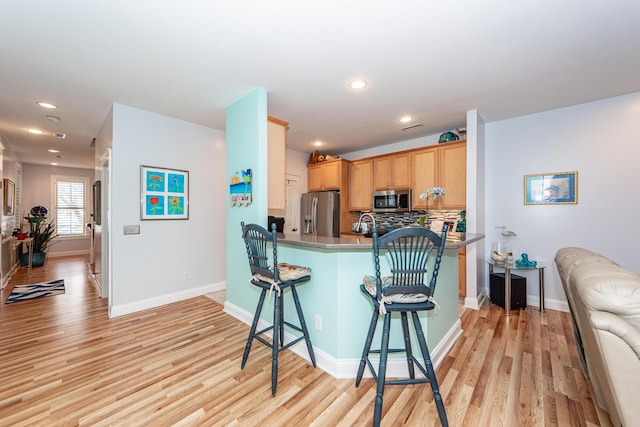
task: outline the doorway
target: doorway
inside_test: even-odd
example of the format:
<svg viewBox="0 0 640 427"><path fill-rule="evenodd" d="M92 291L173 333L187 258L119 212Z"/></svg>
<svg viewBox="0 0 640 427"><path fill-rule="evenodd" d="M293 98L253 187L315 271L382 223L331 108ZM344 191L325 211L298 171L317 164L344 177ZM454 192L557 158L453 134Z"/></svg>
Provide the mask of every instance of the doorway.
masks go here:
<svg viewBox="0 0 640 427"><path fill-rule="evenodd" d="M298 175L286 174L285 185L285 201L286 205L284 233L294 233L299 234L300 216L300 204L299 177Z"/></svg>

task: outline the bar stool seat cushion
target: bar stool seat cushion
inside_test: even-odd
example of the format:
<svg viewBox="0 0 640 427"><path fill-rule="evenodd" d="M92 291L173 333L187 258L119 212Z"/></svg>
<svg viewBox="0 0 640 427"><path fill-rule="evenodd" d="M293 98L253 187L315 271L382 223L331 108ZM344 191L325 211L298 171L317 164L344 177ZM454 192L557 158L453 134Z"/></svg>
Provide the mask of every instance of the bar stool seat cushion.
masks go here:
<svg viewBox="0 0 640 427"><path fill-rule="evenodd" d="M252 280L256 280L268 283L274 285L278 285L286 282L299 280L311 276L311 269L307 267L283 263L279 263L278 266L280 281L276 282L272 277L261 274L255 274L252 276Z"/></svg>
<svg viewBox="0 0 640 427"><path fill-rule="evenodd" d="M311 276L311 269L308 267L301 266L285 263L278 263L279 276L281 281L297 280L306 276Z"/></svg>
<svg viewBox="0 0 640 427"><path fill-rule="evenodd" d="M388 303L390 302L403 303L420 303L428 300L428 296L421 293L412 293L410 294L393 294L384 296L384 301ZM363 284L368 293L372 296L376 298L376 277L369 275L365 275L363 279ZM392 285L393 281L392 276L384 276L381 277L383 289Z"/></svg>

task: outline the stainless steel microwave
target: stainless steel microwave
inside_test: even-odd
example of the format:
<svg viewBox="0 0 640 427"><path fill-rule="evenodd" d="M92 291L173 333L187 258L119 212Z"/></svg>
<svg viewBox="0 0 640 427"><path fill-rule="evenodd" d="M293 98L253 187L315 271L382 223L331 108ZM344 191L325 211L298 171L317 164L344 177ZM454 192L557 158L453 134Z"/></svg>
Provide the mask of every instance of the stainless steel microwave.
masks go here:
<svg viewBox="0 0 640 427"><path fill-rule="evenodd" d="M373 194L373 212L411 212L411 200L412 198L411 189L406 189L404 190L395 190L375 191Z"/></svg>

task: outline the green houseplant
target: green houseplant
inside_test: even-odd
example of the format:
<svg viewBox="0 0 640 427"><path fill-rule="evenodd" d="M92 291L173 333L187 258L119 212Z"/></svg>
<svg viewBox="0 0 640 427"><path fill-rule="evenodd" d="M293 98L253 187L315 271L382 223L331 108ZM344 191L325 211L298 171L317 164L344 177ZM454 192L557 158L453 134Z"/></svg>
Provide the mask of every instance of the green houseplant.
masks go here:
<svg viewBox="0 0 640 427"><path fill-rule="evenodd" d="M32 244L33 250L32 266L36 267L44 265L47 250L50 245L52 240L57 236L55 224L53 221L47 221L47 216L25 216L24 218L29 225L29 237L33 238ZM23 253L21 257L22 265L28 265L28 254Z"/></svg>

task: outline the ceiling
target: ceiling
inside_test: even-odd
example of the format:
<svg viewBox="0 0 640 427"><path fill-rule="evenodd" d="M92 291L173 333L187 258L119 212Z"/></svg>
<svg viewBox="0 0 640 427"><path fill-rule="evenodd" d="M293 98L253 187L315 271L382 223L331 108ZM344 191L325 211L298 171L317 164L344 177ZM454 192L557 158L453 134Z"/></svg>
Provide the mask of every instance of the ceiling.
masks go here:
<svg viewBox="0 0 640 427"><path fill-rule="evenodd" d="M225 130L225 108L259 86L268 90L268 114L289 122L288 147L311 153L315 139L326 142L320 152L338 154L438 133L465 126L466 110L477 109L487 122L640 91L640 2L628 0L594 1L558 0L478 0L373 2L369 0L306 2L289 0L255 1L158 0L151 2L124 0L83 1L79 0L2 1L0 33L0 135L21 162L93 168L93 153L90 146L113 102L119 103L221 130ZM347 87L355 79L367 80L368 86L359 92ZM47 101L60 106L55 110L42 110L35 101ZM407 113L415 118L410 124L399 123L398 119ZM30 135L26 128L41 128L45 135ZM61 118L58 124L45 119L47 113ZM65 140L51 136L55 131L67 134ZM46 149L60 149L58 159ZM410 130L400 129L413 124L423 124Z"/></svg>

